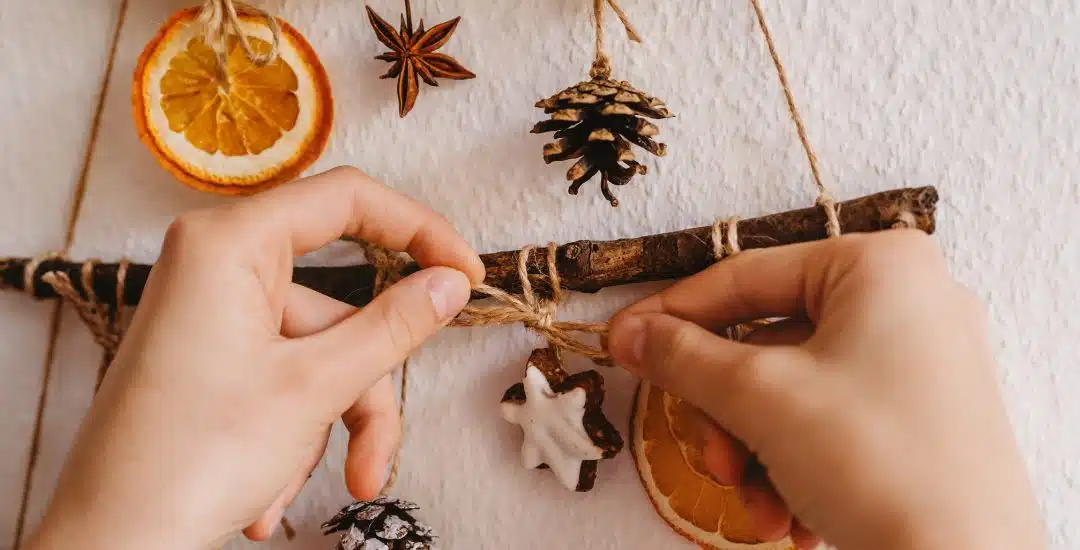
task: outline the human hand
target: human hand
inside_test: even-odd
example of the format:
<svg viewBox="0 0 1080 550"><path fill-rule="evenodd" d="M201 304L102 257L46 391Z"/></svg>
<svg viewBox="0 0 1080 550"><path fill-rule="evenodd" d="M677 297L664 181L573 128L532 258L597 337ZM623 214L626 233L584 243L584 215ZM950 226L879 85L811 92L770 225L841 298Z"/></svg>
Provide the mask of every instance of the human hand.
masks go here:
<svg viewBox="0 0 1080 550"><path fill-rule="evenodd" d="M251 539L267 538L322 456L332 422L340 416L351 433L345 472L348 488L356 499L373 499L383 486L388 464L401 436L391 369L467 304L472 284L483 280L484 268L478 256L441 216L352 169L342 168L222 207L184 215L172 224L125 339L75 443L51 505L29 549L106 548L117 550L212 548L242 528ZM401 280L360 311L291 282L294 256L319 248L345 234L410 254L426 269Z"/></svg>
<svg viewBox="0 0 1080 550"><path fill-rule="evenodd" d="M807 244L743 252L620 312L612 322L608 346L617 363L701 408L705 463L719 483L737 487L762 540L778 540L788 535L801 548L815 548L820 537L842 550L934 550L946 548L1044 548L1043 526L999 396L982 306L950 277L942 257L926 235L907 229L874 234L854 235ZM753 332L746 342L732 342L715 334L734 324L775 317L787 318Z"/></svg>

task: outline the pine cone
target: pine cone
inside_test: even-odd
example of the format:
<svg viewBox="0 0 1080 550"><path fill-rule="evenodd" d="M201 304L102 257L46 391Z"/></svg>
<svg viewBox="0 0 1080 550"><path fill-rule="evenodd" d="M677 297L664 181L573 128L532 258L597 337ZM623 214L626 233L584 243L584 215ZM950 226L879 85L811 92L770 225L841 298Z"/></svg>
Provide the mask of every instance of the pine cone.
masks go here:
<svg viewBox="0 0 1080 550"><path fill-rule="evenodd" d="M370 502L356 502L346 507L322 526L326 535L338 532L343 532L336 550L431 550L434 538L431 528L416 520L409 512L417 510L418 506L410 502L387 497L380 497Z"/></svg>
<svg viewBox="0 0 1080 550"><path fill-rule="evenodd" d="M666 146L651 139L660 132L657 126L641 117L660 119L674 116L660 100L633 88L625 81L617 81L605 78L595 78L580 83L536 104L552 117L536 124L531 133L555 132L555 141L544 146L544 160L548 163L580 158L567 172L567 179L572 181L568 193L576 195L580 187L599 172L601 176L601 192L614 208L618 206L618 200L612 195L609 184L625 185L637 174L645 174L647 170L645 166L637 162L631 148L631 142L657 156L666 156Z"/></svg>

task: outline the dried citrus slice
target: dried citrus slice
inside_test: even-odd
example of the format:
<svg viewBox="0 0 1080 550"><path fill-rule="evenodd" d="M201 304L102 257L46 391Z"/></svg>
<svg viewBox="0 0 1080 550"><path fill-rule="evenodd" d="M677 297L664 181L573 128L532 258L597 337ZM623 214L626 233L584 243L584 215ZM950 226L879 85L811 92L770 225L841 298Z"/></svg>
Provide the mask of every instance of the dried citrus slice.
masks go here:
<svg viewBox="0 0 1080 550"><path fill-rule="evenodd" d="M203 27L196 22L199 8L190 8L174 13L144 50L134 75L133 108L138 133L160 164L184 183L200 190L229 195L253 194L296 178L323 152L331 130L333 103L327 73L311 47L295 29L279 19L281 34L278 58L263 67L252 63L236 36L229 38L224 68L202 37ZM251 15L240 15L240 25L255 53L264 54L270 51L274 35L262 17Z"/></svg>
<svg viewBox="0 0 1080 550"><path fill-rule="evenodd" d="M753 549L758 550L791 550L795 547L789 539L763 544L752 533L750 520L734 489L717 483L706 473L701 452L701 440L693 417L702 413L682 400L642 381L635 398L632 426L631 450L642 482L657 512L675 531L707 550Z"/></svg>

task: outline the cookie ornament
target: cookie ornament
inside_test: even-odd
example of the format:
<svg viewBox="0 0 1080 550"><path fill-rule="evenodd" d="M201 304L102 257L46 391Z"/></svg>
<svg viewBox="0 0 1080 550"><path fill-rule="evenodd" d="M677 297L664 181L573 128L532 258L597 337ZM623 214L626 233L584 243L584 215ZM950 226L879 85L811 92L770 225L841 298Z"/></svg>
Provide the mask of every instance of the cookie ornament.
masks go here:
<svg viewBox="0 0 1080 550"><path fill-rule="evenodd" d="M506 420L521 427L525 436L521 449L523 464L526 468L549 468L561 484L569 490L587 492L593 488L599 460L613 458L622 448L624 440L604 415L602 408L604 398L603 379L599 372L593 370L571 375L564 370L554 348L542 348L534 351L528 362L524 381L507 389L501 403L502 414Z"/></svg>
<svg viewBox="0 0 1080 550"><path fill-rule="evenodd" d="M133 77L132 105L137 134L160 165L182 182L198 190L225 195L251 195L297 178L321 155L328 141L332 125L333 103L328 75L311 46L297 30L267 12L232 0L206 0L201 7L184 8L170 17L143 50Z"/></svg>

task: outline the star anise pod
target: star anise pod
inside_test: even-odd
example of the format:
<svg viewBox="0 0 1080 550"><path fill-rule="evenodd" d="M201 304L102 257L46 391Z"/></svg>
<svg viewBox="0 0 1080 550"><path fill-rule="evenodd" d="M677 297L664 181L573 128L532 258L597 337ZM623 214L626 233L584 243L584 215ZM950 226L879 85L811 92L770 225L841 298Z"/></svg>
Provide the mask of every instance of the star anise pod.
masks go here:
<svg viewBox="0 0 1080 550"><path fill-rule="evenodd" d="M392 50L375 58L393 63L391 69L379 78L398 78L397 91L400 117L405 117L413 107L419 93L419 79L432 86L438 86L437 78L460 80L472 79L476 76L450 56L437 52L451 37L461 17L455 18L426 30L422 18L417 29L413 29L411 4L410 0L405 0L406 13L402 15L400 30L396 30L368 5L367 10L369 18L379 41Z"/></svg>

